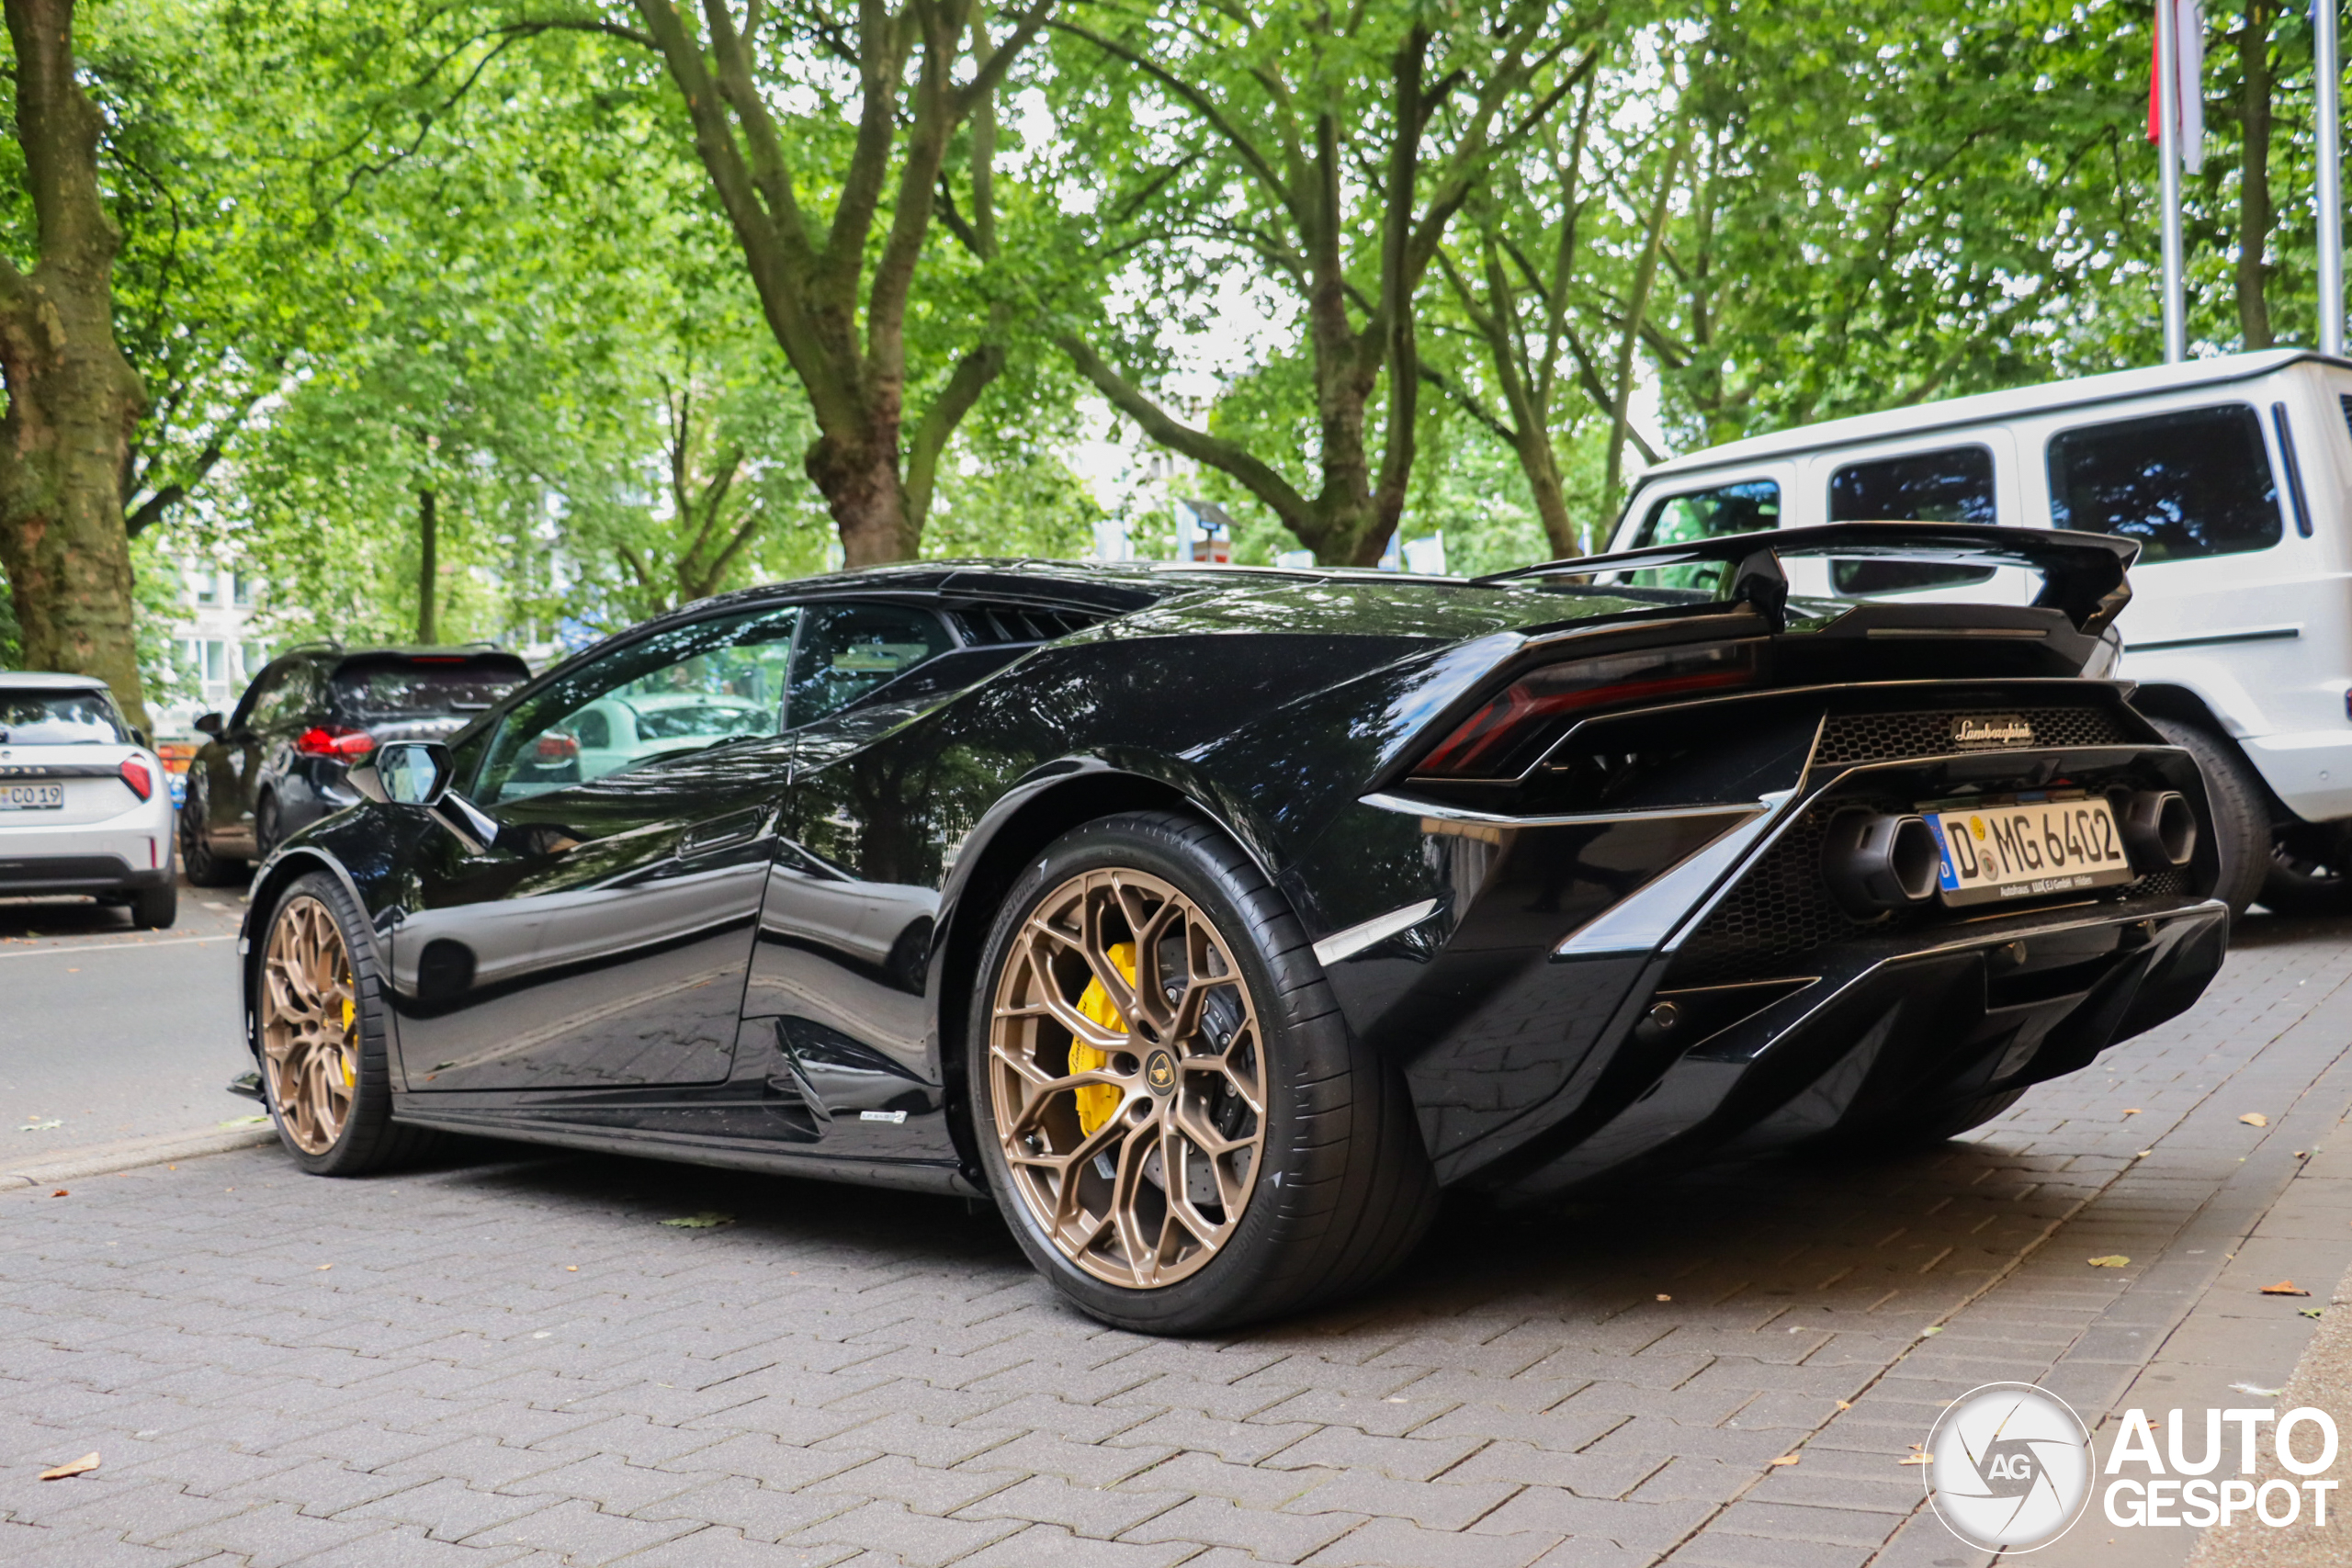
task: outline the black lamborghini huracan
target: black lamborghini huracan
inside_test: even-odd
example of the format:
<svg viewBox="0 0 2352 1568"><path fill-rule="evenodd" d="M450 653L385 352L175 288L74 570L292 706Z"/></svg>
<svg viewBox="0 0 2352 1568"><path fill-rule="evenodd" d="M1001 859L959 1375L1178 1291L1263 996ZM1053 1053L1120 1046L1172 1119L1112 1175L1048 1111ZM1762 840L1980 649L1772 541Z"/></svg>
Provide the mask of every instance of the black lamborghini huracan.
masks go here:
<svg viewBox="0 0 2352 1568"><path fill-rule="evenodd" d="M1075 1304L1112 1324L1170 1332L1230 1325L1362 1286L1406 1256L1449 1185L1529 1195L1666 1170L1729 1146L1945 1138L2196 1001L2227 942L2199 776L2107 680L2133 544L2107 536L1959 525L1860 524L1709 540L1463 582L1355 573L1023 562L918 565L839 574L706 600L610 639L521 687L447 742L388 742L353 777L368 800L291 838L257 874L243 942L246 1021L266 1100L293 1156L322 1175L374 1170L447 1130L992 1198L1031 1258ZM2031 568L2042 584L2033 606L1792 601L1780 558L1794 553Z"/></svg>

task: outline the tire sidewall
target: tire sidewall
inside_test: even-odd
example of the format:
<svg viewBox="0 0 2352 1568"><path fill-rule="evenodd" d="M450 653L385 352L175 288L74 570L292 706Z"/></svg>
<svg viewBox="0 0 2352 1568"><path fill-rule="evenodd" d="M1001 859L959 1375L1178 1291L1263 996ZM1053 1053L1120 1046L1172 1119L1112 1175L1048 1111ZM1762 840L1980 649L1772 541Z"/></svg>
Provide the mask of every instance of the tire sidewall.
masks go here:
<svg viewBox="0 0 2352 1568"><path fill-rule="evenodd" d="M373 1164L374 1145L389 1122L390 1111L387 1017L381 982L383 973L372 941L373 933L349 890L329 871L313 871L294 879L278 892L254 960L257 986L278 922L294 901L306 896L319 900L334 920L351 964L359 1035L359 1061L350 1110L334 1143L316 1155L302 1150L290 1136L280 1111L258 1036L254 1042L266 1109L284 1149L309 1173L322 1175L356 1174Z"/></svg>
<svg viewBox="0 0 2352 1568"><path fill-rule="evenodd" d="M1291 1216L1283 1188L1303 1111L1305 1085L1329 1055L1329 1043L1317 1036L1338 1026L1329 1009L1301 1025L1292 1005L1304 980L1320 987L1321 974L1278 976L1277 967L1295 971L1305 948L1295 949L1288 965L1268 956L1243 901L1272 892L1252 869L1249 885L1237 886L1236 867L1185 842L1171 818L1109 818L1074 829L1033 859L1002 900L984 951L967 1030L967 1062L975 1139L985 1173L1006 1223L1032 1263L1088 1314L1121 1326L1166 1335L1261 1314L1249 1303L1266 1297L1285 1268ZM1215 1258L1181 1281L1149 1291L1113 1286L1077 1268L1051 1241L1013 1184L997 1136L989 1047L999 981L1015 936L1039 902L1075 875L1112 868L1136 870L1165 880L1193 899L1214 922L1251 990L1267 1080L1264 1145L1243 1219Z"/></svg>

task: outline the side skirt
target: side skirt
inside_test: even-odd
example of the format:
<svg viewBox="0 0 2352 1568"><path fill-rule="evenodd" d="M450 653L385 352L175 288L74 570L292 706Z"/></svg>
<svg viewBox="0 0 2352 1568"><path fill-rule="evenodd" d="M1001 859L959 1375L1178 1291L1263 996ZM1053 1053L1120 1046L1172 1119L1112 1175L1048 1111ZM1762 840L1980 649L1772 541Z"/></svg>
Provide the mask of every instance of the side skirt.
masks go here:
<svg viewBox="0 0 2352 1568"><path fill-rule="evenodd" d="M393 1117L396 1122L457 1134L805 1179L978 1198L989 1195L968 1180L952 1161L852 1159L777 1150L772 1144L615 1128L514 1122L493 1113L439 1111L418 1104L419 1096L395 1095Z"/></svg>

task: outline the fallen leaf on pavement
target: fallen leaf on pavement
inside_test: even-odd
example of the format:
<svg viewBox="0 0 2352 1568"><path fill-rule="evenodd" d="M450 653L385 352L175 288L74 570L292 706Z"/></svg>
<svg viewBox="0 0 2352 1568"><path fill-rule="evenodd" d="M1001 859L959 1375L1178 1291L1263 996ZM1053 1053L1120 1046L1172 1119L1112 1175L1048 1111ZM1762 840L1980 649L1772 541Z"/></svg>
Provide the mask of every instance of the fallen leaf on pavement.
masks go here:
<svg viewBox="0 0 2352 1568"><path fill-rule="evenodd" d="M2248 1112L2237 1118L2243 1123L2257 1127L2267 1127L2269 1122L2266 1114L2258 1112Z"/></svg>
<svg viewBox="0 0 2352 1568"><path fill-rule="evenodd" d="M40 1472L38 1478L42 1481L62 1480L99 1469L101 1461L98 1452L93 1451L73 1461Z"/></svg>
<svg viewBox="0 0 2352 1568"><path fill-rule="evenodd" d="M2135 1155L2135 1158L2144 1158L2152 1156L2154 1151L2150 1149L2136 1151Z"/></svg>
<svg viewBox="0 0 2352 1568"><path fill-rule="evenodd" d="M317 1266L316 1271L325 1271L330 1269L334 1266L331 1263L327 1263Z"/></svg>
<svg viewBox="0 0 2352 1568"><path fill-rule="evenodd" d="M44 1120L35 1118L23 1124L18 1130L24 1132L52 1130L62 1126L62 1117Z"/></svg>
<svg viewBox="0 0 2352 1568"><path fill-rule="evenodd" d="M1671 1295L1667 1293L1659 1293L1656 1295L1656 1300L1662 1303L1670 1302L1672 1299Z"/></svg>
<svg viewBox="0 0 2352 1568"><path fill-rule="evenodd" d="M1838 1410L1843 1411L1850 1410L1852 1406L1849 1402L1840 1400L1836 1402Z"/></svg>
<svg viewBox="0 0 2352 1568"><path fill-rule="evenodd" d="M2089 1265L2094 1267L2120 1269L2128 1266L2132 1259L2127 1256L2119 1254L2090 1258L2087 1261Z"/></svg>
<svg viewBox="0 0 2352 1568"><path fill-rule="evenodd" d="M736 1219L732 1214L711 1211L704 1211L692 1215L663 1220L658 1223L666 1226L689 1229L718 1228L732 1224Z"/></svg>
<svg viewBox="0 0 2352 1568"><path fill-rule="evenodd" d="M1898 1461L1898 1464L1904 1466L1923 1466L1932 1463L1931 1456L1922 1453L1908 1455Z"/></svg>
<svg viewBox="0 0 2352 1568"><path fill-rule="evenodd" d="M2238 1382L2228 1385L2234 1391L2263 1397L2275 1397L2283 1391L2279 1388L2267 1388L2242 1382Z"/></svg>
<svg viewBox="0 0 2352 1568"><path fill-rule="evenodd" d="M1941 1325L1931 1325L1924 1328L1920 1331L1923 1336L1932 1336L1939 1334L1942 1330Z"/></svg>
<svg viewBox="0 0 2352 1568"><path fill-rule="evenodd" d="M227 1120L217 1124L221 1127L236 1127L266 1123L270 1120L266 1114L254 1114Z"/></svg>
<svg viewBox="0 0 2352 1568"><path fill-rule="evenodd" d="M2299 1314L2315 1320L2322 1318L2322 1309L2316 1308L2300 1309Z"/></svg>
<svg viewBox="0 0 2352 1568"><path fill-rule="evenodd" d="M2312 1294L2309 1291L2296 1286L2290 1279L2282 1280L2261 1288L2260 1293L2267 1295L2306 1297Z"/></svg>
<svg viewBox="0 0 2352 1568"><path fill-rule="evenodd" d="M1801 1461L1801 1454L1791 1453L1775 1459L1770 1461L1771 1467L1794 1466Z"/></svg>
<svg viewBox="0 0 2352 1568"><path fill-rule="evenodd" d="M54 1198L61 1198L70 1196L70 1190L60 1189L53 1191L51 1195Z"/></svg>
<svg viewBox="0 0 2352 1568"><path fill-rule="evenodd" d="M579 1271L578 1266L566 1266L566 1271L575 1272Z"/></svg>
<svg viewBox="0 0 2352 1568"><path fill-rule="evenodd" d="M2127 1108L2121 1113L2126 1116L2140 1114L2142 1112L2140 1108Z"/></svg>

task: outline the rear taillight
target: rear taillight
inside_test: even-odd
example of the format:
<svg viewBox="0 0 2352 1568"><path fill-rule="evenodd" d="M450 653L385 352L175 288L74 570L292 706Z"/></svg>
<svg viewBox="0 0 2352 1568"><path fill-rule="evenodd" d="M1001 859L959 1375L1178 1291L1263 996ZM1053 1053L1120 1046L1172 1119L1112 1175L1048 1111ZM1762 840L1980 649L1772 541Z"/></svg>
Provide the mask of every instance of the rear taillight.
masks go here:
<svg viewBox="0 0 2352 1568"><path fill-rule="evenodd" d="M297 752L305 756L347 760L370 753L376 745L373 736L363 730L337 725L311 727L303 732L295 742Z"/></svg>
<svg viewBox="0 0 2352 1568"><path fill-rule="evenodd" d="M539 761L559 762L577 759L581 749L575 737L560 732L550 732L542 736L536 743L536 755Z"/></svg>
<svg viewBox="0 0 2352 1568"><path fill-rule="evenodd" d="M145 763L137 758L128 758L121 761L119 768L119 776L141 802L151 799L153 789L153 774Z"/></svg>
<svg viewBox="0 0 2352 1568"><path fill-rule="evenodd" d="M1430 751L1415 771L1423 775L1492 777L1514 775L1532 761L1533 749L1552 738L1560 719L1600 707L1625 705L1748 682L1755 675L1755 643L1652 650L1544 665L1525 672L1469 716Z"/></svg>

